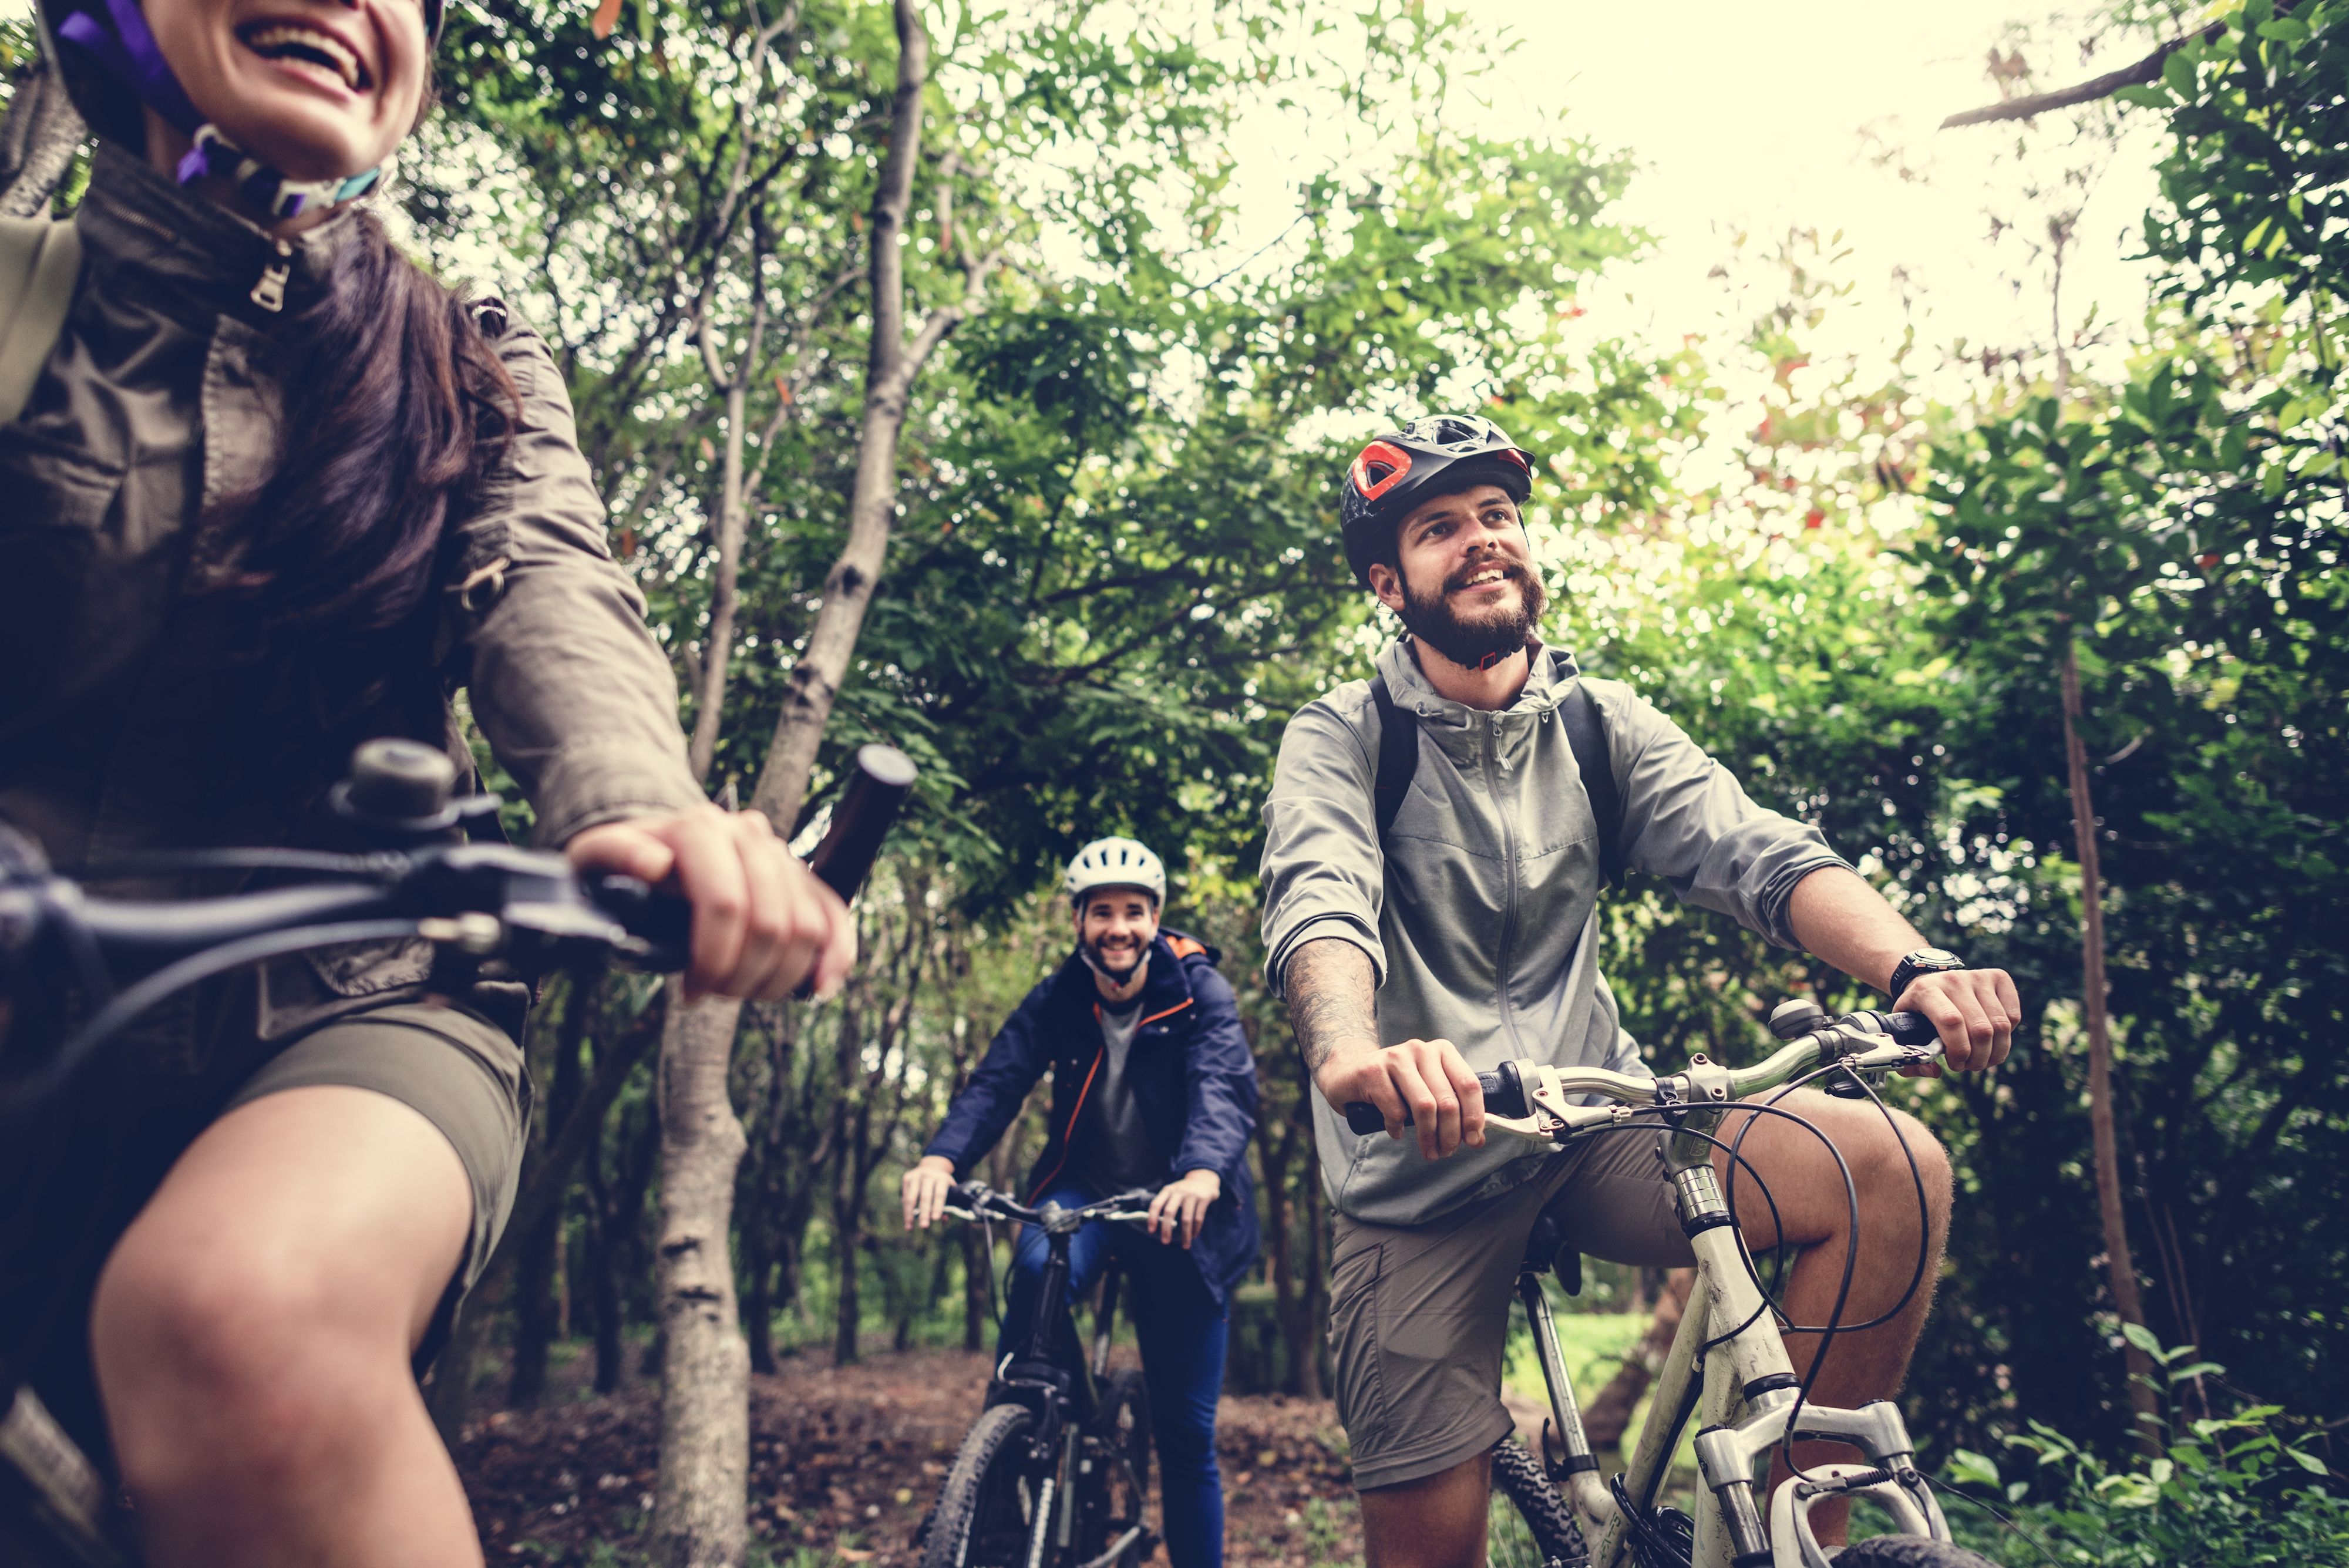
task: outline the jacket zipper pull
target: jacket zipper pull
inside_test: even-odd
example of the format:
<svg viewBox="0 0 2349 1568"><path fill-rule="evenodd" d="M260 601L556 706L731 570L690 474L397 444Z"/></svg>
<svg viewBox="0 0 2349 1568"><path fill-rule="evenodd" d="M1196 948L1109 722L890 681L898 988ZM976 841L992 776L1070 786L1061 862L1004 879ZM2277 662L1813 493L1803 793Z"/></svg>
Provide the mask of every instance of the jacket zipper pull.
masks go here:
<svg viewBox="0 0 2349 1568"><path fill-rule="evenodd" d="M263 309L274 313L282 312L286 285L290 276L292 249L284 239L276 240L277 259L265 266L249 296L254 304Z"/></svg>

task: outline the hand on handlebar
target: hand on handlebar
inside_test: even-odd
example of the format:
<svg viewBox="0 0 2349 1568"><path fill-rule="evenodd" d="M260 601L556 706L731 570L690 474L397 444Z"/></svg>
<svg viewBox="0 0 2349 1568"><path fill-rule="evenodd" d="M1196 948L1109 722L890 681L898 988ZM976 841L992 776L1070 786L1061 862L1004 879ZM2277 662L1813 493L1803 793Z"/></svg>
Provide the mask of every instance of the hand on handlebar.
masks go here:
<svg viewBox="0 0 2349 1568"><path fill-rule="evenodd" d="M1148 1213L1149 1232L1164 1244L1173 1244L1179 1235L1182 1245L1188 1251L1195 1241L1207 1211L1222 1194L1220 1177L1212 1170L1197 1169L1161 1188L1152 1199Z"/></svg>
<svg viewBox="0 0 2349 1568"><path fill-rule="evenodd" d="M1383 1116L1389 1137L1403 1138L1407 1112L1424 1159L1446 1158L1463 1146L1484 1147L1485 1100L1476 1075L1451 1042L1414 1040L1381 1048L1361 1046L1334 1052L1314 1074L1318 1089L1341 1116L1350 1101L1372 1104Z"/></svg>
<svg viewBox="0 0 2349 1568"><path fill-rule="evenodd" d="M2019 995L2012 977L2003 970L1955 970L1920 974L1894 1002L1896 1010L1921 1013L1930 1020L1940 1037L1946 1065L1959 1071L1984 1071L2004 1061L2011 1051L2013 1028L2023 1019ZM1938 1076L1938 1065L1905 1070L1911 1075Z"/></svg>
<svg viewBox="0 0 2349 1568"><path fill-rule="evenodd" d="M953 1163L941 1156L925 1156L904 1173L901 1184L902 1207L905 1230L926 1229L941 1218L953 1194L955 1180Z"/></svg>
<svg viewBox="0 0 2349 1568"><path fill-rule="evenodd" d="M655 886L668 884L693 906L691 961L685 976L688 1001L712 994L781 1001L811 977L819 999L835 994L855 960L855 930L843 900L784 847L763 814L754 810L731 813L707 805L674 815L639 817L599 825L576 835L565 847L575 868L619 872Z"/></svg>

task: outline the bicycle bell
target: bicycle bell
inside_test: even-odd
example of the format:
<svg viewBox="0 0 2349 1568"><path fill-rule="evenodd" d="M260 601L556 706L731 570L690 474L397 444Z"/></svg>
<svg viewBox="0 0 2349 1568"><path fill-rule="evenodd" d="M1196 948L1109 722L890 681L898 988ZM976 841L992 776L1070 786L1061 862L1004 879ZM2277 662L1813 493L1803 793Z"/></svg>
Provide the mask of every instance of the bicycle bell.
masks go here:
<svg viewBox="0 0 2349 1568"><path fill-rule="evenodd" d="M1778 1004L1771 1012L1767 1025L1773 1036L1783 1041L1792 1041L1812 1033L1826 1021L1827 1015L1816 1002L1807 998L1791 998Z"/></svg>

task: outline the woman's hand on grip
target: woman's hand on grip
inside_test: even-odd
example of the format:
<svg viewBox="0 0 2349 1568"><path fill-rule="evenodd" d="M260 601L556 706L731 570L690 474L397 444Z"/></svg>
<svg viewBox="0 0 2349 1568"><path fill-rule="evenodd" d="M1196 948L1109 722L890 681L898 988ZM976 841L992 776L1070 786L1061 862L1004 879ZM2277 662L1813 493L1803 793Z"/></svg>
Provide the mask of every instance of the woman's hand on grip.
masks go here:
<svg viewBox="0 0 2349 1568"><path fill-rule="evenodd" d="M693 906L690 960L685 977L688 1001L713 994L769 1001L788 998L805 981L820 999L835 994L855 961L855 930L843 900L814 877L778 838L762 812L728 813L709 805L673 815L632 818L590 827L572 838L565 851L575 868L619 872L655 886L670 885Z"/></svg>

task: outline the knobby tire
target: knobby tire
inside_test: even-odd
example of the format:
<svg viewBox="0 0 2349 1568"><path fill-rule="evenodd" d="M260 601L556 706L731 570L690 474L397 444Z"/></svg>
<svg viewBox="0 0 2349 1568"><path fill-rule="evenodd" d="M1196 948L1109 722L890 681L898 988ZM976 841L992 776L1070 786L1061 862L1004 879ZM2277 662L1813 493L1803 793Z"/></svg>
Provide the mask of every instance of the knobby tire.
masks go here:
<svg viewBox="0 0 2349 1568"><path fill-rule="evenodd" d="M1103 1444L1096 1473L1083 1479L1078 1563L1089 1562L1102 1554L1126 1529L1143 1522L1150 1487L1152 1442L1146 1386L1139 1370L1123 1370L1111 1375L1103 1384L1102 1403ZM1155 1544L1147 1533L1134 1541L1116 1561L1116 1568L1137 1568ZM1124 1473L1107 1469L1122 1459L1130 1469L1131 1481Z"/></svg>
<svg viewBox="0 0 2349 1568"><path fill-rule="evenodd" d="M1494 1485L1508 1498L1526 1522L1547 1568L1579 1568L1588 1561L1588 1550L1574 1520L1570 1505L1547 1479L1539 1461L1514 1437L1498 1443L1491 1453Z"/></svg>
<svg viewBox="0 0 2349 1568"><path fill-rule="evenodd" d="M1949 1543L1916 1536L1890 1535L1869 1538L1848 1546L1835 1558L1837 1568L1997 1568L1990 1561L1975 1553Z"/></svg>
<svg viewBox="0 0 2349 1568"><path fill-rule="evenodd" d="M960 1446L928 1521L922 1543L921 1568L1025 1568L1029 1522L1042 1475L1032 1470L1028 1441L1035 1423L1035 1413L1021 1406L1006 1404L985 1409ZM1020 1484L1023 1479L1030 1483L1023 1499Z"/></svg>

